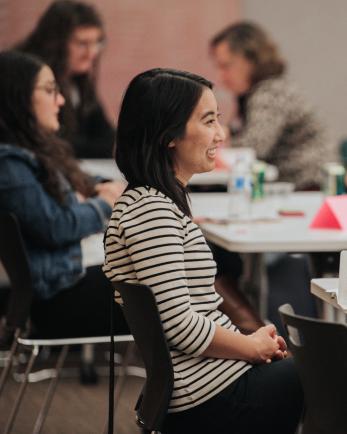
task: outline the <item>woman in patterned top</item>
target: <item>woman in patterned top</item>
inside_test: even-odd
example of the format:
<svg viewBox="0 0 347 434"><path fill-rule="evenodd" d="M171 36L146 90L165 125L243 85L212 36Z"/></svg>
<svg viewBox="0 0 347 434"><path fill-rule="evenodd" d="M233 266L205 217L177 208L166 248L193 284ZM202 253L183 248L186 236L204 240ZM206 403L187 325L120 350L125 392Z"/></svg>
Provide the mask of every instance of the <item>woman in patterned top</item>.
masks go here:
<svg viewBox="0 0 347 434"><path fill-rule="evenodd" d="M223 84L238 98L238 114L231 125L231 143L233 147L247 147L254 148L258 158L278 167L280 180L295 183L297 189L317 189L321 182L323 163L336 160L336 147L327 140L326 134L312 110L295 88L285 77L286 63L282 60L275 44L261 28L253 23L242 22L230 26L218 33L211 41L211 51Z"/></svg>
<svg viewBox="0 0 347 434"><path fill-rule="evenodd" d="M127 190L116 203L105 237L105 260L104 271L110 280L146 284L152 289L169 347L174 370L174 387L162 433L169 434L240 433L294 433L302 408L302 390L292 360L286 358L286 346L282 337L278 336L273 325L262 327L251 335L243 335L221 309L222 298L215 291L214 284L216 265L200 229L192 220L186 189L186 185L193 174L212 170L215 165L216 150L224 139L224 133L219 123L217 103L209 81L190 73L167 69L155 69L143 73L134 78L126 91L119 116L117 136L116 162L129 184ZM116 292L116 302L121 303L120 295Z"/></svg>

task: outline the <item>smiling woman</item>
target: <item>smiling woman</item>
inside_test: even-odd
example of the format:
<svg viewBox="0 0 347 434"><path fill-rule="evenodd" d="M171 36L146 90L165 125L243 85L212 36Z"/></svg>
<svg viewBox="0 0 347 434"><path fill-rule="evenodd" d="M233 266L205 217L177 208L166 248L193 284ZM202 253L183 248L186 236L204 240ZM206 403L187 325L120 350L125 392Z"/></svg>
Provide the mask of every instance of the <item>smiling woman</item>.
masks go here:
<svg viewBox="0 0 347 434"><path fill-rule="evenodd" d="M301 387L292 361L286 358L286 345L282 337L278 336L273 325L262 327L251 335L243 335L221 308L223 299L215 290L216 263L200 229L192 220L186 188L189 178L195 173L212 170L215 165L216 149L225 137L218 120L218 109L211 82L192 73L168 69L153 69L138 75L130 83L123 99L118 122L116 162L130 185L115 205L105 237L105 258L104 271L110 280L144 284L150 287L156 299L159 315L168 344L174 371L174 386L162 432L166 434L179 434L186 433L213 434L240 433L277 434L280 425L282 434L293 434L301 412L302 404ZM116 302L123 303L116 291Z"/></svg>
<svg viewBox="0 0 347 434"><path fill-rule="evenodd" d="M183 185L187 185L190 178L196 173L201 173L210 171L215 168L215 163L216 151L218 147L223 141L225 137L224 131L219 123L217 103L216 99L212 91L208 88L203 90L199 101L187 124L185 133L183 138L172 141L168 146L172 150L176 177L181 181Z"/></svg>

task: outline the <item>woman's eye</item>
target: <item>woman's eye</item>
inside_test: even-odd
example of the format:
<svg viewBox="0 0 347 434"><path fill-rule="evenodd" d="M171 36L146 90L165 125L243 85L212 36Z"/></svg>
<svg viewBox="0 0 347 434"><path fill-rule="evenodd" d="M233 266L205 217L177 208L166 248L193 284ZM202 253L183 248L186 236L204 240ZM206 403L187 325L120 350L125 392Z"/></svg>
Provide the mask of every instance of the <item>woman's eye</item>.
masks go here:
<svg viewBox="0 0 347 434"><path fill-rule="evenodd" d="M215 119L211 119L207 121L208 126L209 125L215 123L216 120Z"/></svg>

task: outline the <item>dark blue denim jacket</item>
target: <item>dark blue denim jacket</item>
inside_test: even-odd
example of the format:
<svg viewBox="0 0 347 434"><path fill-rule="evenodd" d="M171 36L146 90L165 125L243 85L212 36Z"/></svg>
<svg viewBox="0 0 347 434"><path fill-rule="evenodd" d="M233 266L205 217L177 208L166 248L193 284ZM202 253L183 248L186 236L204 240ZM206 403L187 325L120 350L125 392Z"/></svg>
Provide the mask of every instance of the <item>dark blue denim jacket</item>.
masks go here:
<svg viewBox="0 0 347 434"><path fill-rule="evenodd" d="M78 202L75 194L67 180L62 177L62 185L66 192L66 200L64 205L59 204L54 198L45 191L40 181L42 174L42 168L33 154L29 151L14 145L0 144L0 212L13 212L19 220L29 257L29 261L37 297L49 299L63 289L71 287L84 275L85 271L82 266L81 239L89 235L103 230L112 210L106 202L99 198L92 198L82 203Z"/></svg>

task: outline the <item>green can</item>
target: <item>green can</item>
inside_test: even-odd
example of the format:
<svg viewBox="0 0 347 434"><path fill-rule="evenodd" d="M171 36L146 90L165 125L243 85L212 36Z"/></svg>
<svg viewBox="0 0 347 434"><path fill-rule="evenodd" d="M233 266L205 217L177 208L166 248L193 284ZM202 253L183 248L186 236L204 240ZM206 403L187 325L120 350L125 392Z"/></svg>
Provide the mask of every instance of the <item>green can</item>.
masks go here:
<svg viewBox="0 0 347 434"><path fill-rule="evenodd" d="M345 194L346 190L345 185L345 168L341 164L335 163L328 163L324 168L325 176L324 185L323 187L325 194L331 196Z"/></svg>
<svg viewBox="0 0 347 434"><path fill-rule="evenodd" d="M256 161L253 166L252 171L252 199L257 200L255 199L260 199L264 197L264 192L265 170L265 164L261 162L257 161Z"/></svg>

